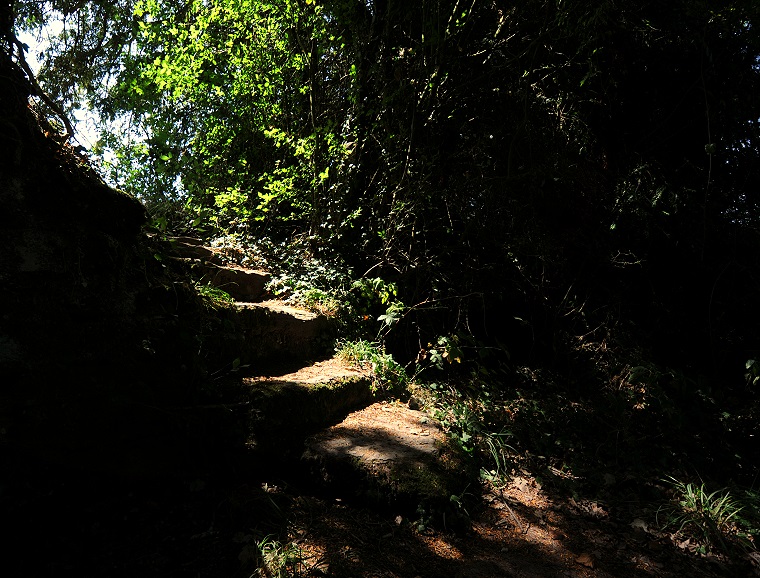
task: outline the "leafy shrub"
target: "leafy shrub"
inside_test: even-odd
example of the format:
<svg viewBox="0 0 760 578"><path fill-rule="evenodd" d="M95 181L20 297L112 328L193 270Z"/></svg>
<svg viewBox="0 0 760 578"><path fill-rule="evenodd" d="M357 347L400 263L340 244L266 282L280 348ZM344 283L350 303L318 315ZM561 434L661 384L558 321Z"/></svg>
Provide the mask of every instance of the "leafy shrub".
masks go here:
<svg viewBox="0 0 760 578"><path fill-rule="evenodd" d="M499 406L491 396L490 385L480 381L476 381L469 392L463 392L456 388L443 386L437 383L429 383L424 386L434 403L433 415L441 424L449 437L465 454L471 456L480 469L481 477L497 484L501 484L509 474L512 465L510 455L516 453L515 449L506 443L512 435L499 420L494 418Z"/></svg>

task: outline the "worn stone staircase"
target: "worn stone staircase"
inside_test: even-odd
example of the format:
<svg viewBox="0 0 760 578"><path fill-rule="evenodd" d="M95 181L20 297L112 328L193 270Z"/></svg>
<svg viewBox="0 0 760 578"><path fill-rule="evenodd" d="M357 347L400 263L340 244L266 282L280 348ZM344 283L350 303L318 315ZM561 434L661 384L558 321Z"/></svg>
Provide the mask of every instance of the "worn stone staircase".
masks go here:
<svg viewBox="0 0 760 578"><path fill-rule="evenodd" d="M268 272L225 263L225 249L205 247L200 240L185 237L177 237L169 240L176 259L184 263L196 279L202 284L213 286L226 292L235 300L234 306L219 312L224 321L239 329L236 343L229 344L230 352L238 352L241 365L265 365L272 362L294 361L303 363L324 356L335 335L334 328L325 316L272 299L266 292L266 285L271 278Z"/></svg>
<svg viewBox="0 0 760 578"><path fill-rule="evenodd" d="M299 439L342 418L351 411L369 405L373 400L371 375L367 371L347 365L335 356L332 350L335 334L334 324L324 315L291 305L271 297L265 289L271 275L266 271L247 268L225 262L224 249L204 246L201 241L186 237L171 238L174 258L184 263L199 282L224 290L235 300L232 306L220 309L216 312L228 326L234 328L233 339L228 340L226 357L237 360L238 369L223 377L222 388L229 392L234 403L225 408L236 407L235 419L245 426L248 446L258 452L283 454L297 449Z"/></svg>
<svg viewBox="0 0 760 578"><path fill-rule="evenodd" d="M171 239L173 258L185 265L199 282L222 289L235 299L233 306L217 311L225 322L234 327L236 338L230 341L227 355L239 359L241 369L225 376L222 389L229 392L227 402L199 408L204 423L224 428L234 424L243 435L248 452L256 456L298 464L314 485L320 483L382 502L402 501L415 508L420 504L448 504L450 496L463 490L468 480L463 473L462 461L447 444L440 427L430 416L397 401L380 401L373 391L371 371L350 366L333 355L335 328L326 316L273 299L265 292L270 273L227 263L223 249L204 246L200 240L184 237Z"/></svg>

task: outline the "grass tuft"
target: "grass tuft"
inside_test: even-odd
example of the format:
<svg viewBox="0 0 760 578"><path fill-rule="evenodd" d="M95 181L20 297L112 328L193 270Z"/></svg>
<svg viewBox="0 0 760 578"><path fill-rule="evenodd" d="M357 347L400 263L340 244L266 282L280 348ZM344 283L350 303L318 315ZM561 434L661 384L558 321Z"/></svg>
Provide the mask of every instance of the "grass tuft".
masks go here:
<svg viewBox="0 0 760 578"><path fill-rule="evenodd" d="M745 503L735 497L725 488L709 492L704 484L687 483L671 477L665 481L673 488L674 497L671 503L661 507L658 512L658 524L660 515L664 515L665 519L661 525L661 529L674 529L677 534L686 535L695 539L701 544L700 549L703 553L712 550L716 550L729 555L738 549L747 550L755 549L753 532L746 522L750 518L741 516Z"/></svg>

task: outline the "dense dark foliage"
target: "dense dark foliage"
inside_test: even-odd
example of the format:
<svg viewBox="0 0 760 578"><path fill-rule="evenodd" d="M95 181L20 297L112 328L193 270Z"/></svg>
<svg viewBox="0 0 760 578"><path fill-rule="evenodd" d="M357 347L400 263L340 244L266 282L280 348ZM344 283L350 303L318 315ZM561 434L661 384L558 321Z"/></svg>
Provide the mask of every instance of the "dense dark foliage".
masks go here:
<svg viewBox="0 0 760 578"><path fill-rule="evenodd" d="M443 348L465 368L496 379L505 397L515 392L506 386L534 391L534 408L560 398L562 422L523 412L533 420L514 428L564 430L591 437L566 409L587 402L590 414L609 406L616 424L606 433L627 436L630 444L668 421L672 442L698 454L703 435L715 440L717 458L706 452L699 468L734 468L750 480L758 467L751 461L759 392L744 368L760 351L758 295L758 93L760 44L757 2L749 0L642 2L634 1L532 0L510 5L499 2L353 0L188 2L180 5L149 0L134 3L17 2L20 25L33 29L59 10L67 24L44 58L39 80L71 109L88 99L103 119L104 133L94 152L111 180L142 197L162 227L213 236L232 233L250 243L265 237L346 265L356 278L381 279L377 287L398 287L387 345L401 360L429 360ZM599 460L617 461L619 448L599 447ZM538 367L547 378L519 381Z"/></svg>

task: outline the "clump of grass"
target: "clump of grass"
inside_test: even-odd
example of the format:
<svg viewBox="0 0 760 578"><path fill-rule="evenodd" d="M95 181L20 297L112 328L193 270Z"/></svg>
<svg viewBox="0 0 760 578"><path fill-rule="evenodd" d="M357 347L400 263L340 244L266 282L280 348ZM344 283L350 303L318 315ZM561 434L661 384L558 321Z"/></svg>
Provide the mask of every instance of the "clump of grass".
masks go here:
<svg viewBox="0 0 760 578"><path fill-rule="evenodd" d="M742 528L744 518L740 516L744 505L725 488L709 492L704 484L686 483L671 477L665 481L673 487L674 497L672 502L660 508L657 516L664 515L665 519L661 525L663 529L675 529L675 533L689 535L701 543L700 550L704 552L715 549L725 554L730 554L739 546L743 549L754 549L752 535Z"/></svg>
<svg viewBox="0 0 760 578"><path fill-rule="evenodd" d="M198 293L204 300L210 308L217 309L231 306L234 302L234 298L223 290L213 286L197 283L195 287Z"/></svg>
<svg viewBox="0 0 760 578"><path fill-rule="evenodd" d="M372 369L373 376L373 391L400 392L407 388L411 380L402 366L396 362L391 354L385 352L378 343L360 339L355 341L347 341L342 343L337 350L338 357L348 363L364 368Z"/></svg>
<svg viewBox="0 0 760 578"><path fill-rule="evenodd" d="M291 542L283 544L269 536L256 543L258 554L258 568L252 577L280 578L293 578L310 575L314 565L308 561L303 551L298 545Z"/></svg>
<svg viewBox="0 0 760 578"><path fill-rule="evenodd" d="M344 304L327 292L323 290L315 288L309 288L305 289L299 289L295 290L289 300L310 310L331 318L338 317L344 308Z"/></svg>

